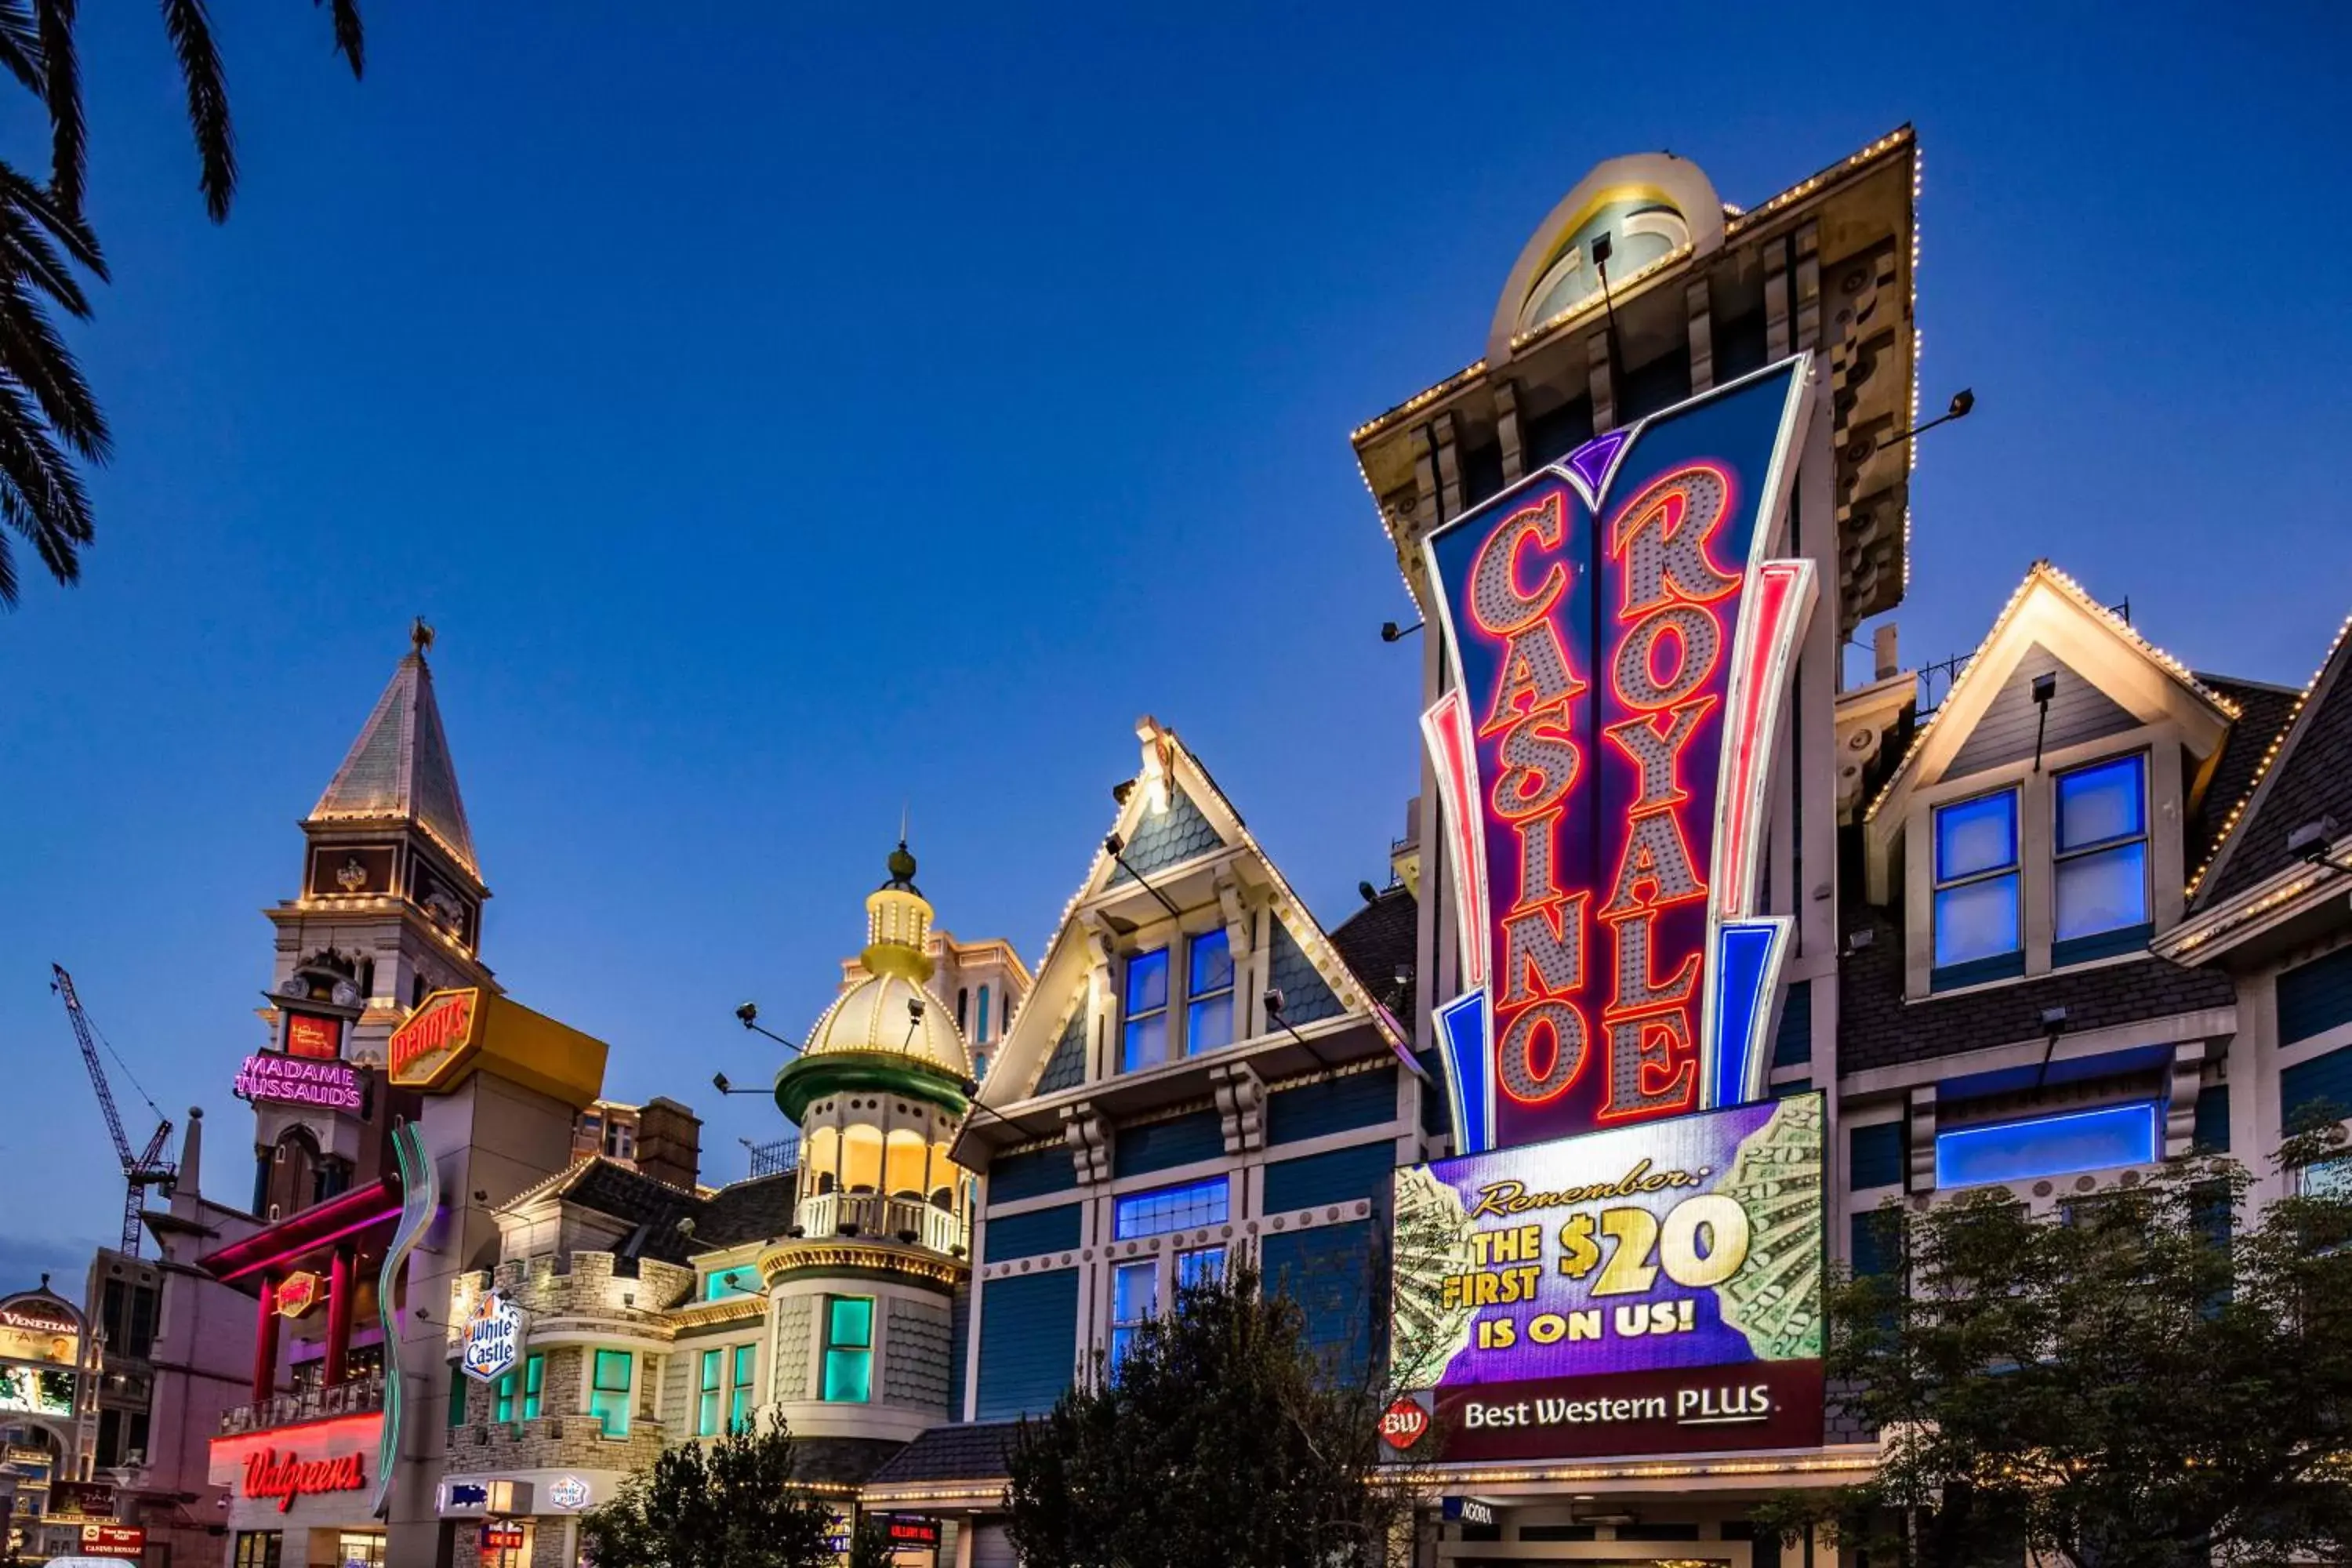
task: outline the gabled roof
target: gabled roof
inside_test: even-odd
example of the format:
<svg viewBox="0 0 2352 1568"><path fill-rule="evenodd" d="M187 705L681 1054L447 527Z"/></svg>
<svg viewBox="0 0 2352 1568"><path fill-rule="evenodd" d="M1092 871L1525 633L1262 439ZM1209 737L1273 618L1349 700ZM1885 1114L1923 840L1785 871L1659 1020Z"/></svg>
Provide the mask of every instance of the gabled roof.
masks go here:
<svg viewBox="0 0 2352 1568"><path fill-rule="evenodd" d="M2287 836L2306 824L2333 816L2338 837L2352 831L2352 680L2345 671L2352 658L2352 619L2347 619L2258 766L2252 784L2225 821L2212 859L2192 878L2189 890L2195 906L2205 907L2231 898L2290 867Z"/></svg>
<svg viewBox="0 0 2352 1568"><path fill-rule="evenodd" d="M2238 706L2241 716L2231 727L2205 790L2189 821L2185 845L2188 866L2193 870L2210 859L2237 809L2246 798L2276 742L2299 709L2302 694L2297 689L2201 672L2199 679Z"/></svg>
<svg viewBox="0 0 2352 1568"><path fill-rule="evenodd" d="M421 828L478 882L480 873L426 659L419 648L403 658L339 769L306 821L312 824L384 821L412 824Z"/></svg>
<svg viewBox="0 0 2352 1568"><path fill-rule="evenodd" d="M1370 902L1331 930L1330 940L1359 981L1400 1020L1414 1017L1418 914L1416 899L1400 883L1379 892Z"/></svg>
<svg viewBox="0 0 2352 1568"><path fill-rule="evenodd" d="M1887 804L1907 795L1926 776L1935 776L1966 742L1969 730L2034 646L2073 641L2086 656L2103 643L2159 674L2167 685L2206 712L2217 745L2223 727L2239 716L2238 705L2200 680L2178 660L2146 639L2128 623L2093 598L2074 580L2046 560L2035 561L1937 708L1924 724L1865 813L1865 821L1875 825ZM2132 700L2120 700L2146 721L2150 714Z"/></svg>
<svg viewBox="0 0 2352 1568"><path fill-rule="evenodd" d="M994 1058L980 1099L993 1107L1027 1099L1076 1007L1086 997L1083 907L1121 889L1134 889L1137 873L1156 883L1161 873L1237 850L1271 889L1277 919L1313 972L1346 1013L1368 1012L1391 1047L1410 1043L1374 1004L1390 981L1374 987L1351 967L1245 825L1240 814L1203 765L1171 731L1147 714L1137 721L1142 764L1123 791L1111 831L1122 846L1115 858L1105 840L1097 844L1080 883L1066 905L1035 970L1036 984Z"/></svg>
<svg viewBox="0 0 2352 1568"><path fill-rule="evenodd" d="M792 1223L798 1173L791 1171L734 1184L709 1194L689 1193L600 1155L578 1161L518 1194L499 1210L510 1215L553 1197L646 1229L639 1255L683 1265L700 1255L784 1235ZM680 1220L692 1220L692 1232L678 1229Z"/></svg>

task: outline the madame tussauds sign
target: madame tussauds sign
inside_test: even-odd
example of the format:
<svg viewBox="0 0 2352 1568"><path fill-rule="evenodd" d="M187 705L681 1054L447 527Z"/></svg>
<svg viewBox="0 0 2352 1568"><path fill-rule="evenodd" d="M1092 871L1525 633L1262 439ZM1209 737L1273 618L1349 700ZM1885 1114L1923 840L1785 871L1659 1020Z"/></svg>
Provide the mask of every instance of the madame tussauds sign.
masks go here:
<svg viewBox="0 0 2352 1568"><path fill-rule="evenodd" d="M242 1495L256 1500L276 1499L280 1511L289 1511L298 1497L364 1489L362 1457L356 1453L316 1460L304 1459L290 1452L282 1456L266 1447L247 1457Z"/></svg>

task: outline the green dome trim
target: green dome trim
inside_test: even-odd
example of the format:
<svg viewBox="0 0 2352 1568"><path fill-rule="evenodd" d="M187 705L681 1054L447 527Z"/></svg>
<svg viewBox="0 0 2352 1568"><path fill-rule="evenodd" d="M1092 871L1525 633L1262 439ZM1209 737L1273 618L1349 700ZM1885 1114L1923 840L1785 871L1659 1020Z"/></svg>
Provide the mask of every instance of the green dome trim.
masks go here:
<svg viewBox="0 0 2352 1568"><path fill-rule="evenodd" d="M970 1107L963 1083L914 1058L896 1052L866 1051L831 1051L796 1058L778 1072L774 1087L775 1102L786 1119L795 1126L813 1101L835 1093L863 1090L906 1096L961 1117Z"/></svg>

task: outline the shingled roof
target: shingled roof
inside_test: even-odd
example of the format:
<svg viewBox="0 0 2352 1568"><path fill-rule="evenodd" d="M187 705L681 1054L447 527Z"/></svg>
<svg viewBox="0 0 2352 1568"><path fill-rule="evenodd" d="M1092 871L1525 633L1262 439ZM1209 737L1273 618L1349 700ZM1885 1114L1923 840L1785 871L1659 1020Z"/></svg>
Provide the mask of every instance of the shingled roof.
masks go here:
<svg viewBox="0 0 2352 1568"><path fill-rule="evenodd" d="M312 823L386 821L415 824L439 845L478 881L481 875L425 658L416 650L402 659L355 742L307 820Z"/></svg>
<svg viewBox="0 0 2352 1568"><path fill-rule="evenodd" d="M1330 931L1330 942L1367 992L1402 1021L1413 1018L1416 995L1417 903L1412 892L1401 883L1379 892L1372 900ZM1401 989L1396 983L1400 973L1406 977Z"/></svg>
<svg viewBox="0 0 2352 1568"><path fill-rule="evenodd" d="M600 1155L577 1163L519 1194L505 1206L510 1211L552 1195L645 1229L635 1254L684 1266L698 1255L786 1234L795 1202L796 1172L737 1183L708 1194L679 1189ZM684 1219L694 1222L690 1231L678 1228Z"/></svg>
<svg viewBox="0 0 2352 1568"><path fill-rule="evenodd" d="M2198 679L2237 704L2241 714L2231 726L2205 793L2188 826L2186 849L2190 868L2203 864L2218 846L2231 812L2245 799L2269 751L2294 717L2301 694L2294 689L2200 672Z"/></svg>
<svg viewBox="0 0 2352 1568"><path fill-rule="evenodd" d="M2352 830L2352 679L2346 671L2352 659L2352 621L2345 623L2307 689L2296 700L2290 719L2242 801L2229 806L2234 816L2225 826L2212 863L2199 877L2193 892L2200 907L2224 901L2287 868L2293 858L2286 845L2289 835L2305 824L2333 816L2337 836Z"/></svg>
<svg viewBox="0 0 2352 1568"><path fill-rule="evenodd" d="M1008 1457L1018 1422L992 1423L953 1423L934 1426L921 1433L872 1475L866 1484L877 1487L919 1482L997 1479L1009 1477Z"/></svg>

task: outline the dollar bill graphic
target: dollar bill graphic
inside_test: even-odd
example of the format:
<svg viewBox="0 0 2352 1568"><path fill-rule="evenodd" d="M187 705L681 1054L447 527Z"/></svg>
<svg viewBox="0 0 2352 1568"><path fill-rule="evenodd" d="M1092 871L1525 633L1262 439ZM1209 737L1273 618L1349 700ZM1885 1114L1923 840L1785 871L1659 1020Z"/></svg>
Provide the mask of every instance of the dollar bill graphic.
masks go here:
<svg viewBox="0 0 2352 1568"><path fill-rule="evenodd" d="M1752 1236L1748 1258L1737 1275L1716 1289L1722 1321L1744 1335L1757 1358L1770 1361L1818 1358L1822 1346L1821 1296L1823 1260L1822 1161L1823 1107L1819 1097L1802 1096L1779 1102L1770 1119L1740 1144L1730 1171L1715 1190L1739 1201L1750 1217Z"/></svg>
<svg viewBox="0 0 2352 1568"><path fill-rule="evenodd" d="M1436 1385L1452 1362L1470 1342L1476 1309L1444 1301L1444 1280L1474 1268L1473 1229L1463 1197L1424 1167L1402 1170L1397 1176L1391 1335L1392 1368L1402 1386L1423 1388Z"/></svg>

